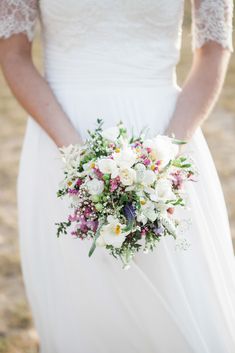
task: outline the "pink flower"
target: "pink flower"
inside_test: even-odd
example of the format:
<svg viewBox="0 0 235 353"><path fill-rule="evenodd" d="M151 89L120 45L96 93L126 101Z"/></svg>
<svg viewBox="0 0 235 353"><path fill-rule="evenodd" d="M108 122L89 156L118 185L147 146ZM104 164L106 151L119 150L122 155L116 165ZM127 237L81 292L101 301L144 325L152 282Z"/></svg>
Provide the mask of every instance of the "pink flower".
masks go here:
<svg viewBox="0 0 235 353"><path fill-rule="evenodd" d="M174 213L174 209L175 208L171 207L167 209L167 212L172 215Z"/></svg>
<svg viewBox="0 0 235 353"><path fill-rule="evenodd" d="M152 148L148 147L146 149L149 154L152 150Z"/></svg>
<svg viewBox="0 0 235 353"><path fill-rule="evenodd" d="M141 234L142 236L146 235L147 231L148 231L148 227L145 227L141 229Z"/></svg>
<svg viewBox="0 0 235 353"><path fill-rule="evenodd" d="M82 180L80 179L79 178L76 182L76 184L78 187L82 184Z"/></svg>
<svg viewBox="0 0 235 353"><path fill-rule="evenodd" d="M118 187L120 183L120 177L118 176L115 178L110 180L110 192L111 192L115 191Z"/></svg>
<svg viewBox="0 0 235 353"><path fill-rule="evenodd" d="M151 162L151 160L147 158L146 157L143 161L144 165L146 165L146 166L150 164Z"/></svg>
<svg viewBox="0 0 235 353"><path fill-rule="evenodd" d="M98 227L98 221L96 220L94 221L87 221L87 227L93 231L93 232L97 232L96 231Z"/></svg>
<svg viewBox="0 0 235 353"><path fill-rule="evenodd" d="M68 218L69 221L72 222L77 221L78 220L78 216L75 214L71 215L69 215Z"/></svg>
<svg viewBox="0 0 235 353"><path fill-rule="evenodd" d="M176 172L171 174L172 176L172 183L174 188L178 189L182 189L183 183L183 179L180 173L180 171L178 171Z"/></svg>
<svg viewBox="0 0 235 353"><path fill-rule="evenodd" d="M102 179L103 175L103 173L97 168L95 168L93 169L96 175L99 179Z"/></svg>
<svg viewBox="0 0 235 353"><path fill-rule="evenodd" d="M91 214L92 213L92 209L88 206L87 206L84 211L84 213L83 213L86 218L88 218Z"/></svg>
<svg viewBox="0 0 235 353"><path fill-rule="evenodd" d="M74 195L78 194L79 192L79 190L75 189L68 189L68 193Z"/></svg>

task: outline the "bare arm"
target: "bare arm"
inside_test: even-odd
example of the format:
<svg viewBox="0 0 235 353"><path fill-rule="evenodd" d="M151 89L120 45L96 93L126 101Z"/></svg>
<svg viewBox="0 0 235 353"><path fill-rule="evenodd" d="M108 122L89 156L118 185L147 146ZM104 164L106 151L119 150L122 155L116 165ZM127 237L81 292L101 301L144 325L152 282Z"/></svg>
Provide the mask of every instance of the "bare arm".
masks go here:
<svg viewBox="0 0 235 353"><path fill-rule="evenodd" d="M185 140L190 140L196 130L208 116L213 108L217 100L222 88L229 61L231 55L230 51L221 47L218 43L210 42L195 51L193 61L192 67L186 80L183 86L177 102L175 110L166 132L170 136L173 132L176 137Z"/></svg>
<svg viewBox="0 0 235 353"><path fill-rule="evenodd" d="M0 39L0 62L4 76L16 98L26 111L33 117L52 139L58 147L65 146L71 143L82 143L81 138L69 119L63 110L46 81L38 72L33 63L31 55L31 42L29 42L25 34L19 33L21 34L16 34L7 39Z"/></svg>

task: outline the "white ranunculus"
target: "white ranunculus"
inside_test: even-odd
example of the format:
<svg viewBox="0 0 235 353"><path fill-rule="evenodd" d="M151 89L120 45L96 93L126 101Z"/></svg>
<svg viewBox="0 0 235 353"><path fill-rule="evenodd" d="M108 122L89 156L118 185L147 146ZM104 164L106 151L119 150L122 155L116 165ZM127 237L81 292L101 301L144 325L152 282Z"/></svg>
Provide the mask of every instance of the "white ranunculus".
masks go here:
<svg viewBox="0 0 235 353"><path fill-rule="evenodd" d="M125 226L126 225L121 224L118 219L113 216L109 216L108 215L107 220L108 223L102 226L100 232L100 236L97 240L99 239L98 245L106 244L107 245L112 245L117 248L121 247L122 244L128 232L124 232L122 231Z"/></svg>
<svg viewBox="0 0 235 353"><path fill-rule="evenodd" d="M130 168L121 168L119 172L119 174L120 180L123 185L128 186L133 185L133 184L136 180L136 171L134 169Z"/></svg>
<svg viewBox="0 0 235 353"><path fill-rule="evenodd" d="M158 135L152 139L147 139L143 142L144 147L149 147L152 149L152 153L151 151L150 154L154 159L163 161L162 162L161 167L163 167L171 160L175 158L179 150L179 146L173 143L172 144L172 139L170 137L163 135Z"/></svg>
<svg viewBox="0 0 235 353"><path fill-rule="evenodd" d="M115 178L118 174L119 171L116 163L113 159L107 158L100 158L102 159L98 160L97 164L100 171L105 174L111 174L111 178Z"/></svg>
<svg viewBox="0 0 235 353"><path fill-rule="evenodd" d="M104 182L101 180L95 179L91 179L93 180L89 180L86 184L88 191L91 195L98 195L102 193L104 189Z"/></svg>
<svg viewBox="0 0 235 353"><path fill-rule="evenodd" d="M135 152L129 147L124 147L124 148L119 151L121 152L115 152L113 155L113 157L117 164L119 168L128 168L132 167L135 162L136 162L137 156Z"/></svg>
<svg viewBox="0 0 235 353"><path fill-rule="evenodd" d="M105 138L113 142L115 142L116 141L118 136L119 136L119 127L111 127L109 128L108 128L102 131L101 135Z"/></svg>
<svg viewBox="0 0 235 353"><path fill-rule="evenodd" d="M156 180L156 174L151 170L147 170L143 173L142 184L148 186L153 184Z"/></svg>
<svg viewBox="0 0 235 353"><path fill-rule="evenodd" d="M151 199L155 201L161 201L174 200L176 197L172 190L172 186L170 181L166 179L159 179L156 184L155 187L155 195L151 195Z"/></svg>

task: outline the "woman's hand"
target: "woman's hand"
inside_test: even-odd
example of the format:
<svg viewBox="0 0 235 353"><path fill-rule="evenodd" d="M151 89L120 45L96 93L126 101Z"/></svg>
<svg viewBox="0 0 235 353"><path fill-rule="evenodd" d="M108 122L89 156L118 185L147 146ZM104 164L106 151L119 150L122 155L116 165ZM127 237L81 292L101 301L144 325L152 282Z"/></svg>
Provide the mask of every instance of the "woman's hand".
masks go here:
<svg viewBox="0 0 235 353"><path fill-rule="evenodd" d="M52 139L58 147L72 143L81 142L81 138L62 108L45 79L39 74L32 61L31 54L31 44L24 33L16 34L7 39L0 39L0 63L5 77L13 93L17 99L24 108L47 133Z"/></svg>
<svg viewBox="0 0 235 353"><path fill-rule="evenodd" d="M213 108L216 102L222 87L231 53L228 49L224 49L220 44L210 41L195 51L192 68L182 88L182 90L178 98L173 116L165 133L170 137L173 133L176 138L188 141L190 140L196 130L208 116Z"/></svg>

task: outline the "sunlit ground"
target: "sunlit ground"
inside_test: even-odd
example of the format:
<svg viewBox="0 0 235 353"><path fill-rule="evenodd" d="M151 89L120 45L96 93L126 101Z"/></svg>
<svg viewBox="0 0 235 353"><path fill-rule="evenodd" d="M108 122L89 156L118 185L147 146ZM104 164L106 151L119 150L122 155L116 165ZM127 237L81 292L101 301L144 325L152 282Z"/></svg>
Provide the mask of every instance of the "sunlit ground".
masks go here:
<svg viewBox="0 0 235 353"><path fill-rule="evenodd" d="M17 236L16 183L19 156L22 142L26 119L26 115L12 96L0 74L0 136L1 140L0 191L1 198L0 205L0 308L0 353L37 353L37 341L30 314L25 297L20 269ZM234 95L235 73L235 60L234 55L231 60L227 77L223 91L213 113L203 127L209 145L217 167L222 184L227 204L232 233L235 238L235 160L234 156L235 148L235 102ZM179 83L181 84L189 69L191 61L191 41L188 16L186 16L186 26L184 30L182 54L178 70ZM34 56L37 66L41 67L39 39L34 42Z"/></svg>

